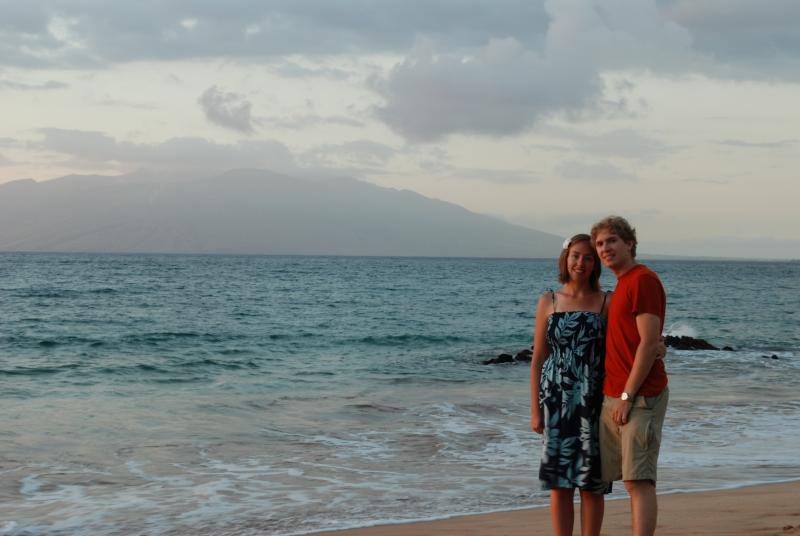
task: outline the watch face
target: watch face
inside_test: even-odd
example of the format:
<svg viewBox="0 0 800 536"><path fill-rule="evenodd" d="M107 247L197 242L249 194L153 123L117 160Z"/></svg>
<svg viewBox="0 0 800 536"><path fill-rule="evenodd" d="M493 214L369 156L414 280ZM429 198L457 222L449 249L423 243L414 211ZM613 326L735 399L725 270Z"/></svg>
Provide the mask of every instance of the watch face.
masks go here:
<svg viewBox="0 0 800 536"><path fill-rule="evenodd" d="M621 396L621 399L624 401L626 401L630 399L629 393L623 392Z"/></svg>

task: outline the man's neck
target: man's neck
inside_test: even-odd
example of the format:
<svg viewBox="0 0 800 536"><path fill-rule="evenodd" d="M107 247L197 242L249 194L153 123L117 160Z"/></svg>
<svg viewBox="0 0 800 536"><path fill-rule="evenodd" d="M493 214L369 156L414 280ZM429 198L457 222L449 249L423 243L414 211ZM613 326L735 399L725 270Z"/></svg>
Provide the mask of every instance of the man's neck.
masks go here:
<svg viewBox="0 0 800 536"><path fill-rule="evenodd" d="M612 269L612 270L617 278L618 279L624 275L632 269L638 264L634 259L630 259L630 262L626 263L625 265L621 267L616 269Z"/></svg>

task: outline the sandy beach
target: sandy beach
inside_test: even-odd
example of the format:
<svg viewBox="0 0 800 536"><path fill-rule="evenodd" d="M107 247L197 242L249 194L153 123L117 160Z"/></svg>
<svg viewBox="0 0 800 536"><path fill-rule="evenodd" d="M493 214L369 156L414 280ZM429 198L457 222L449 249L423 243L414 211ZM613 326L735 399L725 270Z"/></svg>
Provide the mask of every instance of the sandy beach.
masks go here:
<svg viewBox="0 0 800 536"><path fill-rule="evenodd" d="M667 494L659 497L660 513L657 534L661 536L674 536L694 534L755 536L800 535L800 481L785 483L761 485L719 491ZM548 508L532 508L519 511L457 517L444 520L396 525L387 525L322 533L332 536L419 536L425 535L460 536L525 536L550 534ZM629 504L626 499L606 502L606 512L602 535L630 534ZM580 534L577 525L573 534Z"/></svg>

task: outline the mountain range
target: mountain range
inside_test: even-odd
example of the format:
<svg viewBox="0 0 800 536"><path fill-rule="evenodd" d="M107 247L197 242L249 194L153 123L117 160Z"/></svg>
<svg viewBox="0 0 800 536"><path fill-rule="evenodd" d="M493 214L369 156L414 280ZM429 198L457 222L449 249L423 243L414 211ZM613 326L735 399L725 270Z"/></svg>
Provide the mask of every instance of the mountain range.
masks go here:
<svg viewBox="0 0 800 536"><path fill-rule="evenodd" d="M553 258L560 249L562 237L516 225L407 190L385 188L354 179L312 180L245 168L203 178L171 177L165 174L140 173L118 176L68 176L47 181L19 180L0 185L0 251L198 253L229 254L270 254Z"/></svg>

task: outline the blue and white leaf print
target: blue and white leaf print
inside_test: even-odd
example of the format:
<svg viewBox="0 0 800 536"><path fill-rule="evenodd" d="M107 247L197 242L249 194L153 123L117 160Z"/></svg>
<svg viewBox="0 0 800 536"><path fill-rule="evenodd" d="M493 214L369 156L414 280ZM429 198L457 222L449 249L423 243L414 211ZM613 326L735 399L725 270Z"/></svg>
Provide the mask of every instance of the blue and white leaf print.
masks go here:
<svg viewBox="0 0 800 536"><path fill-rule="evenodd" d="M605 340L605 320L600 314L583 311L554 312L548 319L547 339L551 352L543 366L539 397L543 409L544 435L544 448L539 474L543 489L564 488L578 488L599 493L610 492L610 484L601 481L598 438L599 430L599 414L602 402L602 392Z"/></svg>

